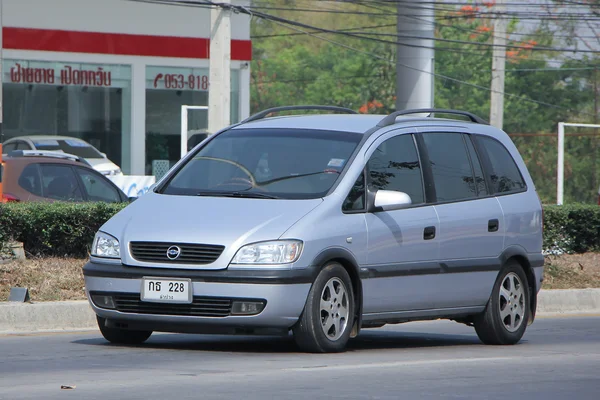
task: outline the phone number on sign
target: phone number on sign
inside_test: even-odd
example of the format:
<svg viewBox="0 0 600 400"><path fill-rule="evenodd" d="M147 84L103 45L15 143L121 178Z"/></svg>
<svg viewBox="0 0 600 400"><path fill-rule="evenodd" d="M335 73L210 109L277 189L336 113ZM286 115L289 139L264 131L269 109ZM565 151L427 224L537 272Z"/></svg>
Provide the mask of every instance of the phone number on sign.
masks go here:
<svg viewBox="0 0 600 400"><path fill-rule="evenodd" d="M191 74L187 76L180 74L164 74L164 82L165 88L170 89L179 89L202 90L208 90L209 84L209 80L208 76L204 75L200 76Z"/></svg>

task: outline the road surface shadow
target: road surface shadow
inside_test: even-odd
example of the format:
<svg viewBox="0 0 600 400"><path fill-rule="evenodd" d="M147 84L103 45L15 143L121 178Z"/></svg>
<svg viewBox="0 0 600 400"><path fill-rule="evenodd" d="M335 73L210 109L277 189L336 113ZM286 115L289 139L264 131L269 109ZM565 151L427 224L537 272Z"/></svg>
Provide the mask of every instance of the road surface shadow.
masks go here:
<svg viewBox="0 0 600 400"><path fill-rule="evenodd" d="M291 335L286 337L254 336L242 336L183 334L154 334L147 342L141 345L132 346L128 345L122 347L133 347L143 349L227 352L254 353L293 353L299 351ZM356 338L350 340L347 347L347 351L355 352L377 349L400 349L478 345L482 342L474 335L436 334L415 332L381 331L364 331ZM98 338L89 338L72 341L73 343L86 345L112 347L122 346L109 343L98 334Z"/></svg>

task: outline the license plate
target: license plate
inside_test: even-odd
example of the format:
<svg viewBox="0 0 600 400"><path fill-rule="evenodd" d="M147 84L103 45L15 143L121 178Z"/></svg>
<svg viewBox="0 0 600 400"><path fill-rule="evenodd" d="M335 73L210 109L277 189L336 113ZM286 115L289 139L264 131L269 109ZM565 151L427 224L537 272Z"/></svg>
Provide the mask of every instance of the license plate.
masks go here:
<svg viewBox="0 0 600 400"><path fill-rule="evenodd" d="M183 279L143 278L141 294L141 300L149 302L178 303L192 303L193 295L191 281L190 279Z"/></svg>

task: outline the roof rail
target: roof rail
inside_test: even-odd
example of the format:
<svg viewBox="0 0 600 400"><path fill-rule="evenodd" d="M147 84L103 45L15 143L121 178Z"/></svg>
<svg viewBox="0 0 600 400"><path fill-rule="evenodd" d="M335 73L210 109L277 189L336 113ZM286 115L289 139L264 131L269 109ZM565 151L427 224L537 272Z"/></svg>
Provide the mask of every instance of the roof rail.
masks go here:
<svg viewBox="0 0 600 400"><path fill-rule="evenodd" d="M257 113L251 116L240 122L241 123L245 123L262 119L268 115L275 112L285 111L302 110L312 110L335 111L347 114L357 114L357 112L351 109L342 107L335 106L317 105L299 105L295 106L285 106L270 108Z"/></svg>
<svg viewBox="0 0 600 400"><path fill-rule="evenodd" d="M390 114L381 120L377 125L379 127L383 127L395 124L397 116L416 114L423 113L429 113L428 117L431 117L432 114L448 114L465 116L469 118L471 122L488 125L488 122L484 120L476 115L469 112L464 111L447 109L426 108L424 109L416 109L396 111Z"/></svg>
<svg viewBox="0 0 600 400"><path fill-rule="evenodd" d="M90 164L84 159L78 156L73 154L56 151L32 150L13 150L8 153L7 156L12 157L38 156L45 157L51 157L71 160L81 162L88 165Z"/></svg>

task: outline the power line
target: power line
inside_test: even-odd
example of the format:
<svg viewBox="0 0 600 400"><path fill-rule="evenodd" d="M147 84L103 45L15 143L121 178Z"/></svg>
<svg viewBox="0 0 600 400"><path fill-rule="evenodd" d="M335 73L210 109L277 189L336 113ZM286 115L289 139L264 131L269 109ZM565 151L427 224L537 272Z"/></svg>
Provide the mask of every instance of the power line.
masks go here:
<svg viewBox="0 0 600 400"><path fill-rule="evenodd" d="M221 4L206 0L199 3L195 1L186 0L175 0L166 3L179 3L192 6L208 5L229 8L237 12L245 13L253 17L257 17L303 33L312 36L316 38L347 49L348 50L364 54L389 63L396 63L377 54L355 48L348 45L319 36L314 33L305 31L298 27L302 27L326 32L331 30L316 27L257 11L247 7L227 4ZM431 75L440 78L464 85L491 92L490 88L458 79L438 73L426 71L415 67L399 63L402 67ZM509 97L515 98L524 101L549 107L571 111L564 107L549 103L505 92L497 92ZM154 0L131 0L134 1L153 2L155 3L160 1Z"/></svg>
<svg viewBox="0 0 600 400"><path fill-rule="evenodd" d="M444 75L438 73L426 71L415 67L399 63L402 67L424 73L454 82L487 91L491 91L490 88L464 81ZM314 37L345 48L349 50L364 54L384 61L389 63L393 62L382 57L377 54L372 53L358 49L352 47L329 39L318 36L312 33L304 32ZM570 110L564 107L549 103L532 99L514 94L503 92L498 92L506 96L533 103L559 109L570 111ZM275 20L272 21L286 27L285 23ZM296 27L288 27L288 28L300 31L303 31ZM263 18L269 18L269 14L263 14Z"/></svg>

